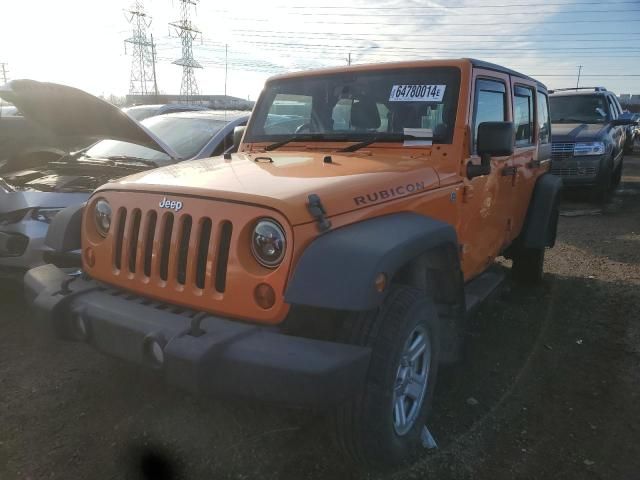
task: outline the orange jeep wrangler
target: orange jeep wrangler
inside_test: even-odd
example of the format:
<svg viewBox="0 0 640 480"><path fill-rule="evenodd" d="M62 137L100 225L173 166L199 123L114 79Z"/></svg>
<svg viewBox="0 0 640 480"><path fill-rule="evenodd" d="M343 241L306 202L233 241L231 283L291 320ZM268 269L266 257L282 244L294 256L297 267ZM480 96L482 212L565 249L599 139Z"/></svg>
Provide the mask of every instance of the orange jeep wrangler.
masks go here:
<svg viewBox="0 0 640 480"><path fill-rule="evenodd" d="M504 67L469 59L367 65L281 75L268 80L243 135L239 153L177 164L134 175L97 189L84 206L70 207L57 215L49 230L49 246L60 253L81 250L83 272L70 276L51 264L31 270L25 280L38 320L59 338L84 342L105 353L161 372L169 383L195 392L247 396L270 402L328 408L341 446L356 461L369 466L396 466L414 459L429 436L425 427L439 365L457 359L464 319L503 279L492 265L500 254L513 260L512 276L528 282L541 279L545 248L554 245L560 180L548 173L551 144L547 91L540 82Z"/></svg>

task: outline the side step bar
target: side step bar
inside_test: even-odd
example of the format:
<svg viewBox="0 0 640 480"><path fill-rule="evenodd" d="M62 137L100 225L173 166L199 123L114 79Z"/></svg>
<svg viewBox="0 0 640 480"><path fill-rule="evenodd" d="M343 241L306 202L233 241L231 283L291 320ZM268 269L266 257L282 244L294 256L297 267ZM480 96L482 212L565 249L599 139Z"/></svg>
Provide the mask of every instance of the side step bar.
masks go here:
<svg viewBox="0 0 640 480"><path fill-rule="evenodd" d="M498 267L492 267L466 284L464 289L465 291L465 298L466 312L467 316L471 315L475 312L485 299L497 291L502 284L505 278L505 274Z"/></svg>

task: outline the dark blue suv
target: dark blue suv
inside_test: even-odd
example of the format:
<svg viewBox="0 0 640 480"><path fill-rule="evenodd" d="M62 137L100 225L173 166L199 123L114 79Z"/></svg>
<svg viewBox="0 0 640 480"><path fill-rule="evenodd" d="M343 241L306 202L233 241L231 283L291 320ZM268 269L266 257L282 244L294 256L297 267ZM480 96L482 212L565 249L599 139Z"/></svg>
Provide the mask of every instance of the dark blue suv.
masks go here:
<svg viewBox="0 0 640 480"><path fill-rule="evenodd" d="M552 126L552 173L562 177L565 186L588 186L593 188L597 199L604 201L619 182L622 174L624 150L626 136L625 127L632 121L622 114L622 109L616 96L602 87L589 88L550 90L550 111Z"/></svg>

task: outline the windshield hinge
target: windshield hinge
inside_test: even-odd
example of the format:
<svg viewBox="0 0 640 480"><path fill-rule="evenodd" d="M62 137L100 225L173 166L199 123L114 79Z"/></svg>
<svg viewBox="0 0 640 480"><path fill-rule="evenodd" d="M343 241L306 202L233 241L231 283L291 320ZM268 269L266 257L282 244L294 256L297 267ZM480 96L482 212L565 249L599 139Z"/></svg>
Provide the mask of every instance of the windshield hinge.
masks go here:
<svg viewBox="0 0 640 480"><path fill-rule="evenodd" d="M310 194L308 197L308 210L312 216L316 219L319 231L324 232L331 228L331 223L326 217L326 212L320 198L317 194Z"/></svg>

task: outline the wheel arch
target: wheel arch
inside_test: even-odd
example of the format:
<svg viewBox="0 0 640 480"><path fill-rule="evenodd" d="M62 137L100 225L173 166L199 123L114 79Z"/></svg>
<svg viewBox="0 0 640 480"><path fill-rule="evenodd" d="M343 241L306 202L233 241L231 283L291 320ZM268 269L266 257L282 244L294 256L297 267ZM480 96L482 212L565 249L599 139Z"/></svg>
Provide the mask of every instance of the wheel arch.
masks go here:
<svg viewBox="0 0 640 480"><path fill-rule="evenodd" d="M384 299L393 281L401 281L420 288L430 285L426 276L427 268L435 264L441 254L455 263L455 270L460 271L457 250L457 238L454 228L449 224L415 213L401 212L366 220L330 231L316 239L308 246L295 266L285 292L285 298L288 303L350 311L365 311L379 306ZM375 279L381 272L387 276L387 287L382 293L375 289Z"/></svg>
<svg viewBox="0 0 640 480"><path fill-rule="evenodd" d="M547 173L539 177L535 185L521 234L519 243L526 248L538 248L553 247L555 244L557 229L558 209L562 187L562 180L558 177Z"/></svg>

